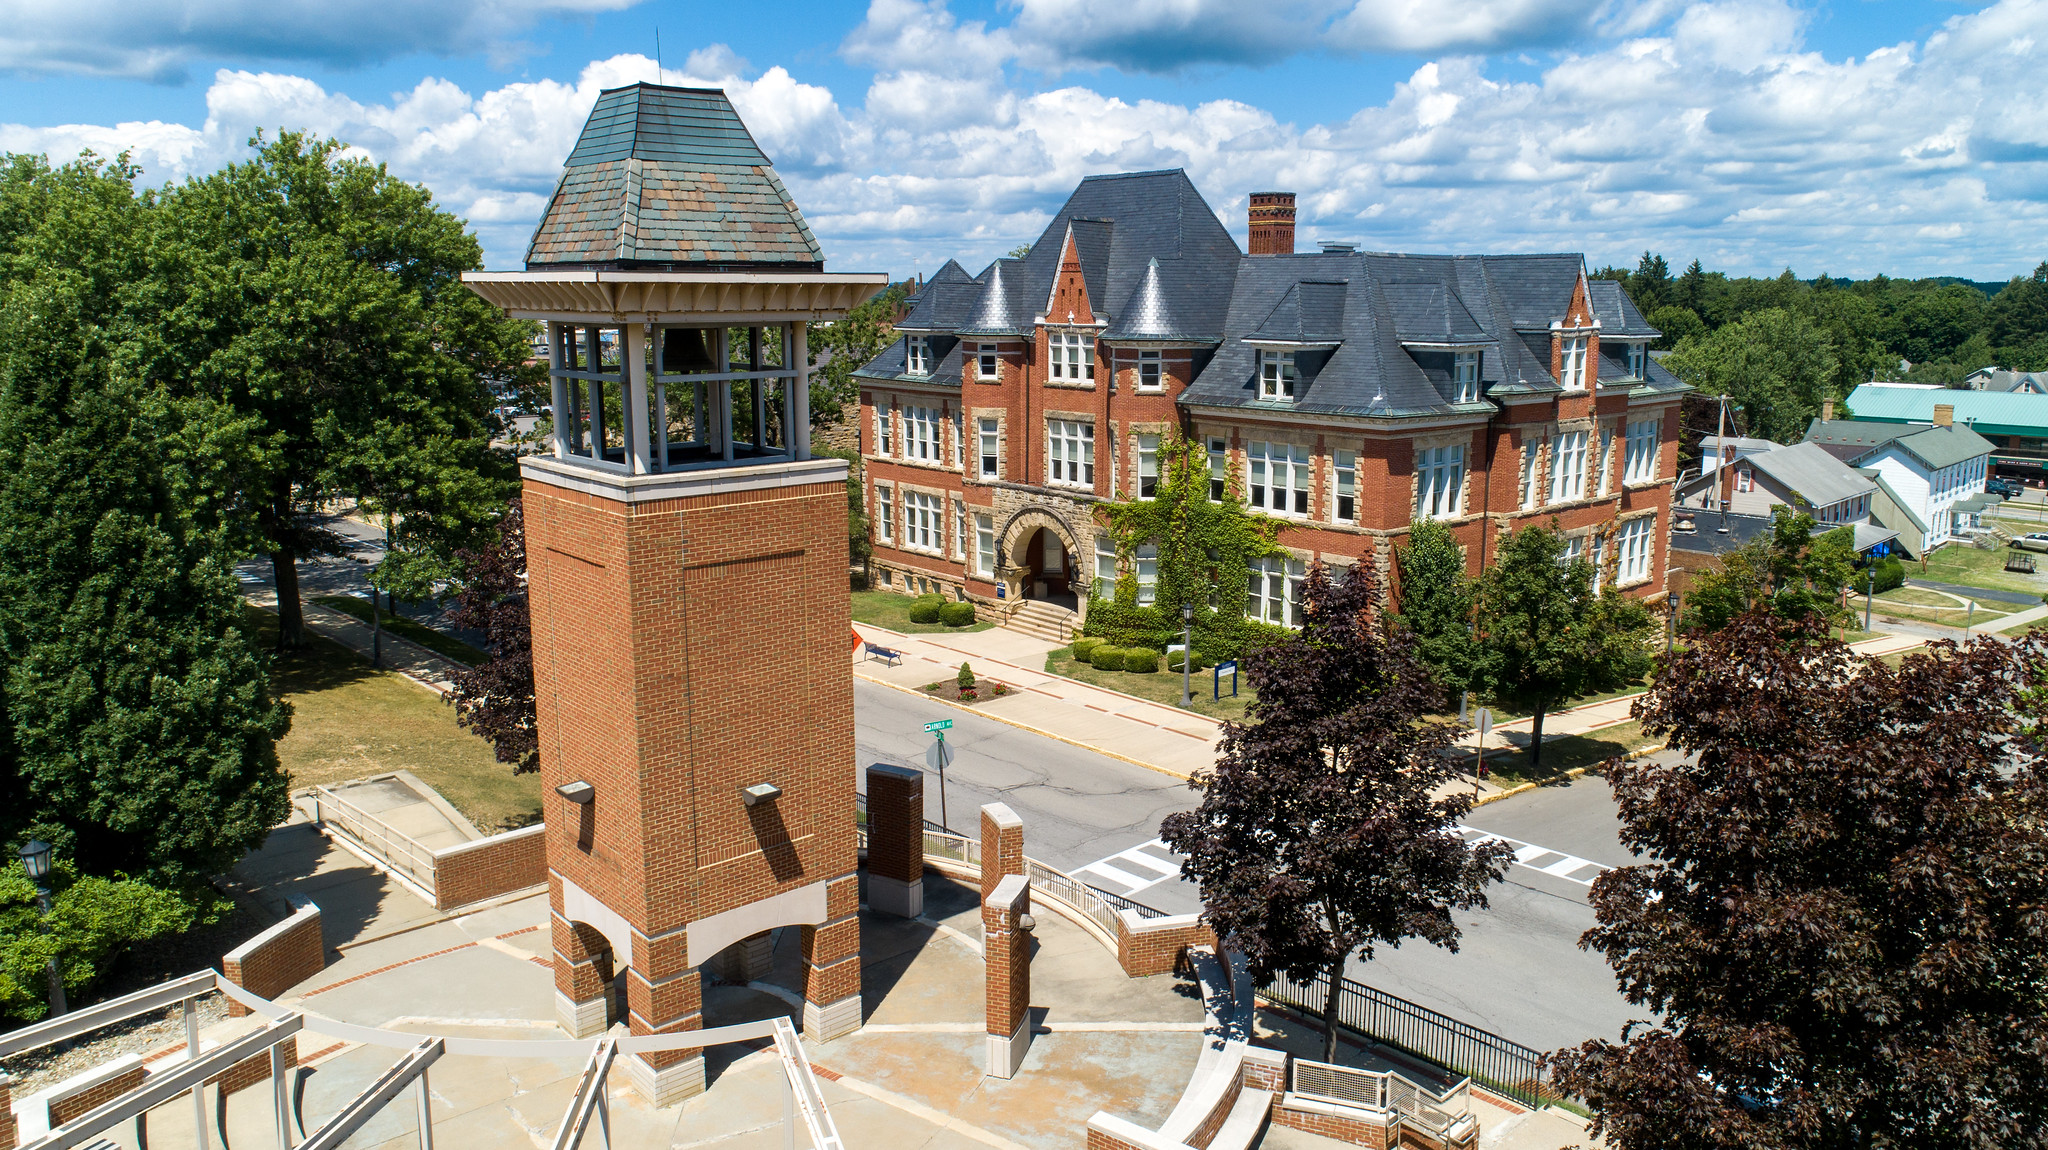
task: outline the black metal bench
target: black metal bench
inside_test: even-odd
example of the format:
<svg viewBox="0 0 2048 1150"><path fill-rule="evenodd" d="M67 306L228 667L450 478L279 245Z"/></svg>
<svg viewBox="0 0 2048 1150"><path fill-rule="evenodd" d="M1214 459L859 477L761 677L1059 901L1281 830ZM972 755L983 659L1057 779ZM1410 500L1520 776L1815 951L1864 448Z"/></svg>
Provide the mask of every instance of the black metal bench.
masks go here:
<svg viewBox="0 0 2048 1150"><path fill-rule="evenodd" d="M888 665L899 665L903 656L898 651L870 642L864 642L865 656L869 658L878 658L882 660Z"/></svg>

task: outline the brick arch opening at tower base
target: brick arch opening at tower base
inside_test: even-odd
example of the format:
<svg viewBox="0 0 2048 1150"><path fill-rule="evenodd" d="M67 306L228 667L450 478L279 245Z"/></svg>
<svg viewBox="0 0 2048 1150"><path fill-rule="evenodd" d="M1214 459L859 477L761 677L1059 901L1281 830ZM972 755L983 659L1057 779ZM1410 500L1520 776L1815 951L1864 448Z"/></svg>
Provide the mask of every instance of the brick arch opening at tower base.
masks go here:
<svg viewBox="0 0 2048 1150"><path fill-rule="evenodd" d="M1050 508L1031 504L1012 513L997 534L996 575L1007 597L1044 600L1085 613L1087 578L1087 553L1080 548L1080 536L1067 519Z"/></svg>

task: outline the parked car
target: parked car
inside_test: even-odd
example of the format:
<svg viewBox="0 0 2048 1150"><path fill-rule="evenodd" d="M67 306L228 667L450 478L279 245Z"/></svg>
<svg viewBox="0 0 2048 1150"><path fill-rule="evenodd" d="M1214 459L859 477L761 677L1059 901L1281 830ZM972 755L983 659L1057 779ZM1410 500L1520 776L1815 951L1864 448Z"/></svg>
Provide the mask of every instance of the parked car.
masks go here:
<svg viewBox="0 0 2048 1150"><path fill-rule="evenodd" d="M2000 496L2007 499L2013 499L2020 498L2024 493L2025 489L2024 485L2012 480L2001 478L1992 478L1987 480L1985 489L1987 493Z"/></svg>
<svg viewBox="0 0 2048 1150"><path fill-rule="evenodd" d="M2019 549L2048 552L2048 532L2035 532L2014 538L2008 546Z"/></svg>

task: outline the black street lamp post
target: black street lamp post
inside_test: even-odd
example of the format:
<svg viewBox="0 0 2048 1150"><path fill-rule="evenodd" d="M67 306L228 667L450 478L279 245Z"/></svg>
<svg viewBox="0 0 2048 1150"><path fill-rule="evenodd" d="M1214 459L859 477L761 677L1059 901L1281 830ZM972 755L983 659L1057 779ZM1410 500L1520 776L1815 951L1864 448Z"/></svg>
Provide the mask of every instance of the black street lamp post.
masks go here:
<svg viewBox="0 0 2048 1150"><path fill-rule="evenodd" d="M49 931L48 917L51 911L50 891L44 880L49 876L52 860L52 849L50 845L39 840L30 840L18 852L28 876L34 884L42 916L45 933ZM53 1018L66 1013L66 1003L58 961L53 955L46 963L50 1014Z"/></svg>
<svg viewBox="0 0 2048 1150"><path fill-rule="evenodd" d="M1184 626L1184 641L1182 653L1183 671L1183 697L1180 705L1184 709L1192 709L1191 684L1191 627L1194 611L1191 603L1184 603L1182 610Z"/></svg>

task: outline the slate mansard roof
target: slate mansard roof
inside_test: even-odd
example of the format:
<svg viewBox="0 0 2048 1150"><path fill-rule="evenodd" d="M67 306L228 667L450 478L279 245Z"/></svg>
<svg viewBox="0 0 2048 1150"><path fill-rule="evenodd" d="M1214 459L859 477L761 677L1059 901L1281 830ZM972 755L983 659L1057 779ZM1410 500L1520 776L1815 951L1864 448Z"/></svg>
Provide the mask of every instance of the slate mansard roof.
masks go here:
<svg viewBox="0 0 2048 1150"><path fill-rule="evenodd" d="M1193 406L1279 406L1299 412L1394 417L1483 410L1489 405L1454 404L1453 352L1480 351L1482 386L1487 397L1556 392L1550 366L1551 326L1564 316L1585 268L1582 255L1423 256L1343 250L1245 257L1183 171L1175 170L1087 177L1083 180L1023 258L999 259L973 277L951 260L925 284L899 328L908 333L949 337L934 341L932 382L958 381L959 348L950 338L1025 337L1047 308L1070 234L1102 339L1111 344L1197 347L1198 376L1179 401ZM1653 362L1642 381L1622 381L1621 340L1657 337L1617 284L1593 279L1587 287L1602 333L1617 345L1603 348L1602 385L1676 392L1686 386ZM1259 346L1295 350L1298 378L1296 400L1278 405L1259 400L1253 378ZM875 379L902 379L903 354L900 340L856 374Z"/></svg>
<svg viewBox="0 0 2048 1150"><path fill-rule="evenodd" d="M602 92L569 158L525 259L529 269L593 267L650 270L823 270L822 249L795 203L722 91L640 84Z"/></svg>

